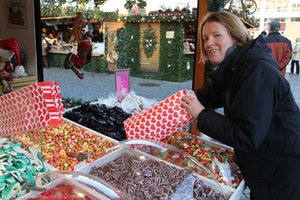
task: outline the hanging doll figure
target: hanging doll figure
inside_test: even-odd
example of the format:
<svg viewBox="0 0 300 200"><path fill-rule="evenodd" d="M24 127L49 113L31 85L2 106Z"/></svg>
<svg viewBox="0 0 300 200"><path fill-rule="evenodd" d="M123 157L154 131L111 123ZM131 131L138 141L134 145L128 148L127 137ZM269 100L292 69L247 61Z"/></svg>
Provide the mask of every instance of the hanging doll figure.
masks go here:
<svg viewBox="0 0 300 200"><path fill-rule="evenodd" d="M75 37L78 45L77 50L77 54L69 53L66 58L65 60L65 64L64 65L65 69L70 69L70 67L75 74L76 74L79 79L83 79L84 77L84 73L82 73L79 69L90 62L91 58L92 46L92 40L91 42L92 36L92 29L88 28L91 26L86 26L85 31L82 22L82 13L77 13L76 21L79 20L79 22L74 24L74 32L76 29L76 32Z"/></svg>

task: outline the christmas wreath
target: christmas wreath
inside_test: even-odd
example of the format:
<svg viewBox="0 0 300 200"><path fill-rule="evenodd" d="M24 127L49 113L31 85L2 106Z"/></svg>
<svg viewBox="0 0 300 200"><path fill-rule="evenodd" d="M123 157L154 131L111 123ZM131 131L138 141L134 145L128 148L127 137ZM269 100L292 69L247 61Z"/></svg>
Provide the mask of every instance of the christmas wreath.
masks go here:
<svg viewBox="0 0 300 200"><path fill-rule="evenodd" d="M145 8L147 5L146 1L144 0L137 0L137 6L141 9Z"/></svg>
<svg viewBox="0 0 300 200"><path fill-rule="evenodd" d="M151 57L152 57L153 53L156 49L157 42L157 38L155 34L155 32L151 26L149 24L148 28L143 31L143 44L144 52L148 59Z"/></svg>
<svg viewBox="0 0 300 200"><path fill-rule="evenodd" d="M124 6L127 10L131 10L135 4L137 2L134 0L126 0L126 4L125 2Z"/></svg>

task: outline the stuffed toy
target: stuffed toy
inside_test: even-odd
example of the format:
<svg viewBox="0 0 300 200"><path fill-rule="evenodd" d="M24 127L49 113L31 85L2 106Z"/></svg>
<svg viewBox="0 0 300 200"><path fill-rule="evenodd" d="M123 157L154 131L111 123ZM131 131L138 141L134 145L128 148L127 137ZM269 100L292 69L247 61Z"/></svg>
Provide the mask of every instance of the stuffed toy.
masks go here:
<svg viewBox="0 0 300 200"><path fill-rule="evenodd" d="M23 77L28 75L25 71L24 67L21 65L17 65L15 68L13 73L12 74L13 77Z"/></svg>
<svg viewBox="0 0 300 200"><path fill-rule="evenodd" d="M19 46L16 40L17 39L11 38L7 38L9 39L0 39L0 56L2 59L10 61L14 54L16 57L18 65L20 65L20 61Z"/></svg>
<svg viewBox="0 0 300 200"><path fill-rule="evenodd" d="M0 92L0 96L4 94L6 94L12 91L12 84L11 84L8 82L12 80L11 74L13 70L13 66L11 62L6 60L4 69L0 71L0 84L1 88Z"/></svg>
<svg viewBox="0 0 300 200"><path fill-rule="evenodd" d="M26 74L24 67L20 64L20 59L19 46L17 41L13 38L10 38L6 39L0 39L0 56L1 60L5 61L5 65L3 69L1 70L0 71L0 95L6 94L12 91L12 86L10 82L12 81L12 77L14 77L27 76L27 72ZM17 66L15 67L12 65L11 60L14 55L15 55L17 62Z"/></svg>

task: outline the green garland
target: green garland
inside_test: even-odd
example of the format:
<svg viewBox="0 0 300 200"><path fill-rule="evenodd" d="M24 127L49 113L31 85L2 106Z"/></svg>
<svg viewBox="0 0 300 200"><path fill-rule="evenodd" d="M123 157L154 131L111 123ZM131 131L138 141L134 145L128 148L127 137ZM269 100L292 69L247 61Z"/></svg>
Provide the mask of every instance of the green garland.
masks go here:
<svg viewBox="0 0 300 200"><path fill-rule="evenodd" d="M126 23L125 26L117 31L117 43L115 49L119 54L118 64L118 68L121 69L130 69L130 75L135 76L139 76L141 72L140 59L140 31L139 24L137 23Z"/></svg>
<svg viewBox="0 0 300 200"><path fill-rule="evenodd" d="M191 14L183 15L170 15L152 16L143 16L139 15L125 16L121 16L120 19L125 22L167 22L174 21L178 22L195 21L196 19L196 14L194 13L189 13Z"/></svg>
<svg viewBox="0 0 300 200"><path fill-rule="evenodd" d="M144 52L148 59L151 57L152 57L153 53L156 49L157 41L157 37L154 30L153 29L149 24L148 27L148 28L143 31L143 44Z"/></svg>
<svg viewBox="0 0 300 200"><path fill-rule="evenodd" d="M169 81L180 82L191 80L194 70L194 60L195 54L183 54L184 46L183 47L184 39L184 29L187 24L172 22L174 23L161 23L160 32L160 44L159 67L159 72L161 80L165 80ZM174 31L174 38L169 40L166 36L166 31ZM190 68L187 67L189 62Z"/></svg>
<svg viewBox="0 0 300 200"><path fill-rule="evenodd" d="M102 5L108 0L94 0L94 3L97 7L98 5Z"/></svg>

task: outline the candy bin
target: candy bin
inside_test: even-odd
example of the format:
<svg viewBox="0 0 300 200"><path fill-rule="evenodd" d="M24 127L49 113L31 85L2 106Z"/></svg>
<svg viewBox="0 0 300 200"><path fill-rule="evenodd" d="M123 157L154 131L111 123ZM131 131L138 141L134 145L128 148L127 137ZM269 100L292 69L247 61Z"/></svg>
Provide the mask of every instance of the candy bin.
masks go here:
<svg viewBox="0 0 300 200"><path fill-rule="evenodd" d="M178 131L173 134L162 140L162 142L167 143L177 148L182 150L187 153L198 161L203 165L210 170L217 182L218 182L222 185L225 185L229 187L234 191L233 196L238 199L244 190L245 184L243 177L240 170L235 161L234 153L232 148L222 144L205 139L187 132ZM201 175L208 178L211 178L211 174L207 174L204 170Z"/></svg>
<svg viewBox="0 0 300 200"><path fill-rule="evenodd" d="M75 108L69 109L65 112L63 116L68 119L76 123L86 127L116 140L119 141L126 140L126 134L124 128L123 121L132 115L122 110L121 108L116 106L112 107L107 106L103 104L92 103L90 104L84 104Z"/></svg>
<svg viewBox="0 0 300 200"><path fill-rule="evenodd" d="M126 194L121 192L112 185L107 182L96 177L78 172L70 171L51 171L37 177L36 182L36 186L31 188L31 192L26 195L22 197L22 199L35 200L63 199L82 200L97 200L95 199L104 200L129 200Z"/></svg>
<svg viewBox="0 0 300 200"><path fill-rule="evenodd" d="M20 143L21 146L23 150L29 151L30 147L36 149L40 154L42 150L42 141L44 140L43 135L44 134L40 134L39 129L38 129L34 131L29 131L17 133L11 134L7 136L4 137L8 138L11 141L16 143Z"/></svg>
<svg viewBox="0 0 300 200"><path fill-rule="evenodd" d="M75 170L79 168L84 163L88 163L108 153L111 147L115 146L118 141L112 139L82 126L74 123L68 119L64 119L64 124L57 126L52 126L44 127L40 129L29 132L25 132L21 134L14 135L11 139L16 142L20 142L23 148L27 150L29 146L38 146L33 142L37 140L36 136L42 137L42 139L38 141L40 146L39 151L43 155L43 160L53 168L53 170Z"/></svg>
<svg viewBox="0 0 300 200"><path fill-rule="evenodd" d="M175 162L171 162L167 159L163 159L149 153L142 151L142 149L153 148L162 149L165 151L173 151L175 148L169 145L163 147L158 144L142 140L135 140L137 141L121 142L119 146L115 150L101 158L78 170L81 172L92 175L102 179L108 182L121 191L128 195L130 199L136 200L145 199L215 199L222 200L229 199L231 192L226 189L228 188L223 188L216 182L201 176L195 172L195 169L202 170L207 170L197 161L182 151L178 150L178 155L173 158ZM151 152L155 154L155 150ZM168 149L169 147L173 149Z"/></svg>
<svg viewBox="0 0 300 200"><path fill-rule="evenodd" d="M20 144L13 143L6 138L0 137L0 199L5 200L14 199L22 196L29 192L28 190L28 186L35 186L35 178L43 173L48 172L46 168L40 154L33 148L29 148L30 153L20 148Z"/></svg>

